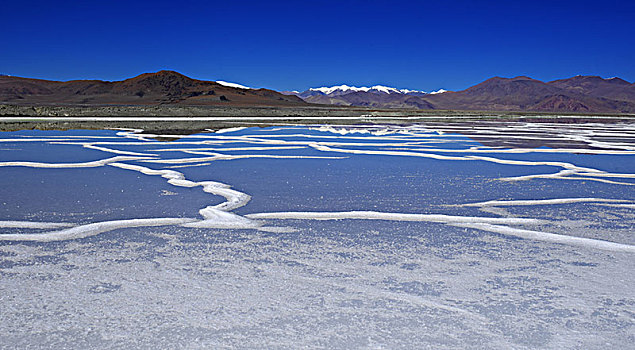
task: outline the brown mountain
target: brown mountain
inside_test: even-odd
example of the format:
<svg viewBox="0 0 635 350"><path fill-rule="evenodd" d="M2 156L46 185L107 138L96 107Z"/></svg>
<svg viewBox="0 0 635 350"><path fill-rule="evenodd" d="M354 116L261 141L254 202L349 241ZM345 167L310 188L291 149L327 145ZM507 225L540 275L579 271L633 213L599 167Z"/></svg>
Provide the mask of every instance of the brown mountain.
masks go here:
<svg viewBox="0 0 635 350"><path fill-rule="evenodd" d="M608 79L604 79L598 76L579 76L581 75L570 78L552 81L547 84L575 93L601 98L606 98L621 101L635 102L635 85L617 77Z"/></svg>
<svg viewBox="0 0 635 350"><path fill-rule="evenodd" d="M435 108L448 109L474 110L523 111L574 112L605 113L635 113L635 101L611 99L618 94L619 87L612 90L601 88L593 89L594 95L578 88L573 82L562 83L564 81L547 83L521 76L513 78L505 78L495 77L462 91L456 92L449 92L425 97ZM631 84L627 83L621 89L631 89ZM603 95L603 90L612 91L611 95Z"/></svg>
<svg viewBox="0 0 635 350"><path fill-rule="evenodd" d="M16 104L69 105L147 105L168 104L191 105L227 106L285 106L306 105L307 103L295 96L287 96L271 90L263 89L243 89L225 86L219 84L215 82L192 79L174 71L161 71L156 73L146 73L126 80L113 82L94 80L79 80L63 82L5 76L0 76L0 101Z"/></svg>
<svg viewBox="0 0 635 350"><path fill-rule="evenodd" d="M481 83L459 92L448 92L434 96L429 96L428 99L434 106L447 109L503 110L525 110L540 102L545 98L559 93L560 89L548 85L542 82L526 77L523 76L510 79L497 77L491 78Z"/></svg>

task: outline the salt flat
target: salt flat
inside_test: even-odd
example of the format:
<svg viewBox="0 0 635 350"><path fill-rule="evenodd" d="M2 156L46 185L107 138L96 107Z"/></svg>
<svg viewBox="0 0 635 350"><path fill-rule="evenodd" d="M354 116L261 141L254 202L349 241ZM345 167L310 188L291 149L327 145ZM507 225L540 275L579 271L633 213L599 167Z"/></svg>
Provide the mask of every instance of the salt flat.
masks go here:
<svg viewBox="0 0 635 350"><path fill-rule="evenodd" d="M313 348L628 348L635 340L635 234L635 124L592 122L573 124L495 121L463 123L421 123L405 125L330 125L239 127L187 135L146 132L139 129L0 132L0 319L0 344L6 348L115 347L150 348L294 348L301 344Z"/></svg>

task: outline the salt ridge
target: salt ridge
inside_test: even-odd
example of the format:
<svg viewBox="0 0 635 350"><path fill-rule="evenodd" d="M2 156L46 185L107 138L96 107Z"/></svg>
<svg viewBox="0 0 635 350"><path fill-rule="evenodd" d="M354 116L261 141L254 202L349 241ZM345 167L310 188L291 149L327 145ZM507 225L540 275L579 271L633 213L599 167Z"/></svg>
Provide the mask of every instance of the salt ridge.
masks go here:
<svg viewBox="0 0 635 350"><path fill-rule="evenodd" d="M105 145L127 145L190 144L194 145L238 143L252 143L255 147L241 147L234 150L257 150L312 147L322 151L344 153L426 157L443 160L478 160L504 164L535 166L548 165L563 168L558 173L528 175L523 178L528 180L536 178L571 179L588 177L611 178L635 178L635 174L614 174L565 162L549 161L520 161L481 156L450 156L424 152L443 152L443 149L421 148L402 151L386 150L362 150L340 148L349 146L396 147L410 147L423 144L433 137L456 137L443 131L449 126L438 130L399 128L395 131L357 128L349 131L344 128L319 131L341 134L336 136L296 134L276 135L204 135L176 136L185 139L195 139L199 141L162 143L151 139L168 135L142 134L140 130L128 129L118 132L117 136L136 140L138 142L65 142L70 138L41 139L29 139L35 142L55 142L80 145L84 147L109 153L129 155L133 157L118 156L90 162L76 163L4 162L0 166L26 166L44 168L73 168L103 166L107 165L165 178L169 184L182 187L202 187L204 192L224 197L226 201L220 204L203 208L199 212L203 219L169 218L119 220L78 226L65 230L34 234L0 235L0 239L41 241L80 238L99 233L118 228L163 225L181 225L187 227L212 228L244 228L274 231L293 230L289 228L271 228L256 219L285 219L330 220L351 219L376 220L417 221L435 222L499 233L504 232L526 238L622 251L632 251L632 246L609 242L549 233L520 229L501 225L535 225L547 223L541 220L529 218L500 218L457 216L430 214L389 213L369 211L341 212L303 212L257 213L240 216L230 212L247 204L251 197L244 193L234 190L228 185L212 181L195 182L187 179L182 173L167 169L158 170L122 162L137 161L163 163L179 163L238 159L242 157L270 157L262 154L231 156L208 152L212 157L161 159L154 154L119 150ZM629 208L631 204L610 204L625 202L621 200L595 198L562 198L545 200L489 201L462 205L467 206L541 205L588 202ZM61 228L73 224L58 223L13 222L5 221L5 227L22 227ZM562 134L567 139L592 144L594 140L578 135L567 135L562 130L554 140L560 139ZM626 144L616 144L625 151L592 150L604 154L628 154L631 147ZM162 151L177 151L207 154L200 149L162 149ZM498 150L472 148L456 152L493 152ZM344 136L350 132L378 135L365 137ZM374 140L389 140L393 142L352 142L351 141ZM603 148L615 148L614 143L597 144ZM291 141L287 139L301 137L313 139L304 141ZM398 137L380 136L394 132L402 134ZM243 129L229 129L219 134L229 133ZM343 157L317 157L331 159L338 159ZM321 138L334 141L314 141ZM521 138L530 136L510 135ZM340 142L343 138L350 142ZM525 128L534 128L527 124ZM208 149L215 152L220 149ZM434 143L441 142L435 138Z"/></svg>
<svg viewBox="0 0 635 350"><path fill-rule="evenodd" d="M454 226L470 228L523 238L528 239L562 244L573 245L596 249L618 252L622 252L635 253L635 246L601 240L545 232L513 228L505 226L495 225L487 223L466 223L464 224L452 224Z"/></svg>
<svg viewBox="0 0 635 350"><path fill-rule="evenodd" d="M39 222L25 221L0 221L0 228L16 228L39 229L52 229L68 227L74 226L74 224L68 223Z"/></svg>
<svg viewBox="0 0 635 350"><path fill-rule="evenodd" d="M84 238L97 235L101 233L123 228L162 226L182 224L194 221L197 219L177 218L153 218L149 219L141 219L119 220L100 222L77 226L64 230L41 233L27 234L0 234L0 241L23 241L46 242L61 241Z"/></svg>
<svg viewBox="0 0 635 350"><path fill-rule="evenodd" d="M620 203L631 202L627 200L612 199L596 198L557 198L553 199L529 200L495 200L482 202L462 204L456 206L473 207L498 206L525 206L550 205L580 203Z"/></svg>
<svg viewBox="0 0 635 350"><path fill-rule="evenodd" d="M100 167L112 163L124 161L146 159L149 157L136 157L118 156L113 157L94 161L74 163L50 163L36 162L20 161L0 162L0 167L7 166L19 166L23 167L46 168L79 168Z"/></svg>
<svg viewBox="0 0 635 350"><path fill-rule="evenodd" d="M406 221L419 222L458 223L488 223L505 224L534 225L545 224L543 220L527 218L497 218L485 217L457 216L438 214L418 214L370 211L348 211L346 212L274 212L247 214L246 217L254 219L300 219L323 220L335 220L350 219L373 220Z"/></svg>

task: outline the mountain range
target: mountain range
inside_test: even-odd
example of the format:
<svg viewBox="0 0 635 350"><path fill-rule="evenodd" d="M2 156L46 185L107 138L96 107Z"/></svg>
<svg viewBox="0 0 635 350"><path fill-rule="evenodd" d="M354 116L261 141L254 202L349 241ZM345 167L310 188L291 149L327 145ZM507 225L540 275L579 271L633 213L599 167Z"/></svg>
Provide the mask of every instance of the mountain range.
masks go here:
<svg viewBox="0 0 635 350"><path fill-rule="evenodd" d="M284 95L272 90L264 89L252 89L231 83L196 80L173 71L160 71L155 73L145 73L133 78L121 81L81 80L62 82L6 76L0 76L0 101L13 104L68 105L147 105L170 104L202 106L289 106L308 105L303 100L295 96Z"/></svg>
<svg viewBox="0 0 635 350"><path fill-rule="evenodd" d="M453 92L442 90L430 93L379 86L370 88L358 88L345 85L331 87L313 88L303 92L294 94L308 102L344 106L358 106L376 108L448 109L455 110L530 111L607 113L635 113L635 85L619 78L604 79L597 76L576 76L571 78L545 82L522 76L512 78L495 77L462 91Z"/></svg>
<svg viewBox="0 0 635 350"><path fill-rule="evenodd" d="M156 73L147 73L121 81L79 80L63 82L5 76L0 75L0 102L21 105L157 105L161 104L207 106L312 106L321 105L354 106L370 108L383 108L451 110L562 112L622 114L635 112L635 85L620 78L605 79L597 76L576 76L571 78L544 82L523 76L512 78L495 77L464 90L453 92L443 90L427 93L422 91L394 88L385 86L359 87L344 85L329 87L312 88L303 92L278 92L266 89L254 89L239 84L220 81L206 81L193 79L172 71L161 71Z"/></svg>
<svg viewBox="0 0 635 350"><path fill-rule="evenodd" d="M339 96L357 92L363 92L375 94L395 94L414 95L419 96L427 94L427 93L423 91L404 89L399 89L380 85L376 85L371 87L359 87L344 85L337 86L329 87L311 88L301 93L295 92L282 92L289 94L294 94L304 99L314 96L320 96L324 95L333 96Z"/></svg>

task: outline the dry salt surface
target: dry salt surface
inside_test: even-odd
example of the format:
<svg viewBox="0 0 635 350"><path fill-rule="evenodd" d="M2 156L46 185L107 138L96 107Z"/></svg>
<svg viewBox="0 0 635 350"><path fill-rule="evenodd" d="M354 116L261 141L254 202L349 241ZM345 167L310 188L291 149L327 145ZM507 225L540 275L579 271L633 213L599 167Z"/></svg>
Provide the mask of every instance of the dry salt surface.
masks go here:
<svg viewBox="0 0 635 350"><path fill-rule="evenodd" d="M189 135L157 135L138 130L21 131L0 134L0 349L90 348L302 348L391 349L435 348L478 349L626 349L635 344L635 133L635 124L482 122L441 125L288 126L226 129Z"/></svg>

